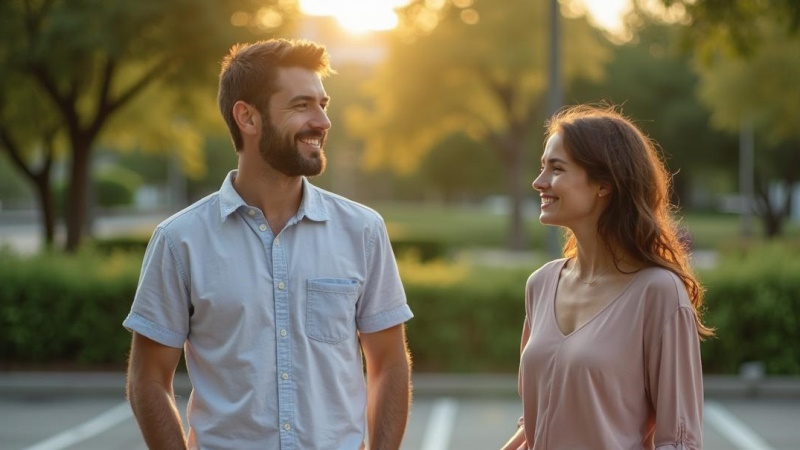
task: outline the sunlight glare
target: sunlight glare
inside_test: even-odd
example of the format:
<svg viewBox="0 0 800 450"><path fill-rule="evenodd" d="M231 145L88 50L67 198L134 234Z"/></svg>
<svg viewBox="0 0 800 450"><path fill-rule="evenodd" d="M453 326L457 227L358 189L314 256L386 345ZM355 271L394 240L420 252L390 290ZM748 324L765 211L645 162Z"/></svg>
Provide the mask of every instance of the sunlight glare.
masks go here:
<svg viewBox="0 0 800 450"><path fill-rule="evenodd" d="M632 9L631 0L582 0L583 5L586 9L595 24L607 30L612 33L619 33L624 29L623 16Z"/></svg>
<svg viewBox="0 0 800 450"><path fill-rule="evenodd" d="M364 33L370 31L380 31L393 29L398 25L399 20L394 10L409 3L409 0L372 0L368 1L358 0L342 0L338 1L322 0L300 0L300 7L303 13L316 16L333 16L345 30L354 33Z"/></svg>

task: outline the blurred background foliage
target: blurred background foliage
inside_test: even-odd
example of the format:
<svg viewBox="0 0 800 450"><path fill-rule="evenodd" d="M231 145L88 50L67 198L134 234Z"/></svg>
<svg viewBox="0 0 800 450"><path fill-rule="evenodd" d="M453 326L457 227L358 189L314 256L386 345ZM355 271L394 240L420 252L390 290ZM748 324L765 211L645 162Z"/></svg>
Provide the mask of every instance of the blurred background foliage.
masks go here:
<svg viewBox="0 0 800 450"><path fill-rule="evenodd" d="M397 10L398 26L384 32L350 33L332 18L308 15L296 0L143 0L8 0L0 3L0 234L6 219L34 209L42 251L4 250L0 255L0 360L4 366L60 363L123 364L130 337L118 326L130 307L144 245L157 221L218 189L226 173L236 167L236 156L216 106L218 63L233 43L279 36L309 38L327 44L338 74L325 80L333 126L327 143L328 171L313 182L375 208L386 220L415 318L407 325L418 370L515 371L526 276L553 256L546 250L552 237L537 221L538 200L530 185L539 167L545 121L550 113L550 2L514 0L408 0ZM703 345L706 371L733 374L744 361L764 360L770 374L800 374L798 338L800 203L800 4L792 0L633 0L618 29L602 28L582 0L563 0L559 2L561 96L564 104L604 102L617 105L660 145L673 179L673 194L697 257L712 255L698 270L708 289L707 319L720 336ZM759 221L746 230L741 145L748 129L753 135L753 212ZM98 236L92 223L109 216L157 218L130 235Z"/></svg>

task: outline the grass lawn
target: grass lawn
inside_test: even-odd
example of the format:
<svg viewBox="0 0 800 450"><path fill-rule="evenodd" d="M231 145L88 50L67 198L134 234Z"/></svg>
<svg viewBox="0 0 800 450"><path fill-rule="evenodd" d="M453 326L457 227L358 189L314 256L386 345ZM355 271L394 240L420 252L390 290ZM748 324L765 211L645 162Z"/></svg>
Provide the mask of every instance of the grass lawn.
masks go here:
<svg viewBox="0 0 800 450"><path fill-rule="evenodd" d="M469 207L422 204L380 203L371 206L381 213L386 221L392 239L425 240L440 242L452 248L495 247L502 247L506 245L509 226L509 221L506 215L492 213L480 207ZM735 214L694 214L690 212L685 214L681 224L689 228L692 234L696 248L714 249L729 245L740 241L740 218ZM525 219L529 250L543 250L549 227L541 225L535 215ZM800 222L788 222L784 234L787 239L800 241ZM758 239L761 235L761 223L757 218L754 223Z"/></svg>

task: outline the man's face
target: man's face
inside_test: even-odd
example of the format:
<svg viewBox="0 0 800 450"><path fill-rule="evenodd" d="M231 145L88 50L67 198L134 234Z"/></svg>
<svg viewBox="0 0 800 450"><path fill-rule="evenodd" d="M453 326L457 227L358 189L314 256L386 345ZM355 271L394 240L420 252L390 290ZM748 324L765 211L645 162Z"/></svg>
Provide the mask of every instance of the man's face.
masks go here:
<svg viewBox="0 0 800 450"><path fill-rule="evenodd" d="M297 67L279 69L276 83L277 89L270 99L267 113L262 120L262 134L259 147L261 156L271 167L288 176L313 176L321 174L325 170L326 160L324 152L324 144L331 124L326 113L328 99L318 75L310 70Z"/></svg>

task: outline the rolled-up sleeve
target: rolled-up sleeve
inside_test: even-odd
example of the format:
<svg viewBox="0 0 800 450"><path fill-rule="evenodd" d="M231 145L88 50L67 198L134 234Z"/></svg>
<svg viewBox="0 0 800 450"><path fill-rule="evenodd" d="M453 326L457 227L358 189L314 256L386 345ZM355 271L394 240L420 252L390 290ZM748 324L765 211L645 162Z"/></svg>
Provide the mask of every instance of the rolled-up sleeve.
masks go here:
<svg viewBox="0 0 800 450"><path fill-rule="evenodd" d="M688 450L702 449L703 383L699 342L695 319L695 312L691 306L680 306L665 322L658 342L653 342L649 354L647 372L648 391L655 414L655 426L654 443L657 450L675 449Z"/></svg>
<svg viewBox="0 0 800 450"><path fill-rule="evenodd" d="M363 292L357 306L357 326L360 332L369 333L380 331L405 322L412 318L413 314L407 303L405 294L386 228L382 219L377 219L373 225L368 243L366 256L367 272Z"/></svg>
<svg viewBox="0 0 800 450"><path fill-rule="evenodd" d="M123 326L129 330L134 331L164 345L177 348L182 347L189 333L190 301L186 274L183 265L176 256L174 245L168 234L162 227L157 227L151 239L144 258L138 286L130 313L124 321Z"/></svg>

